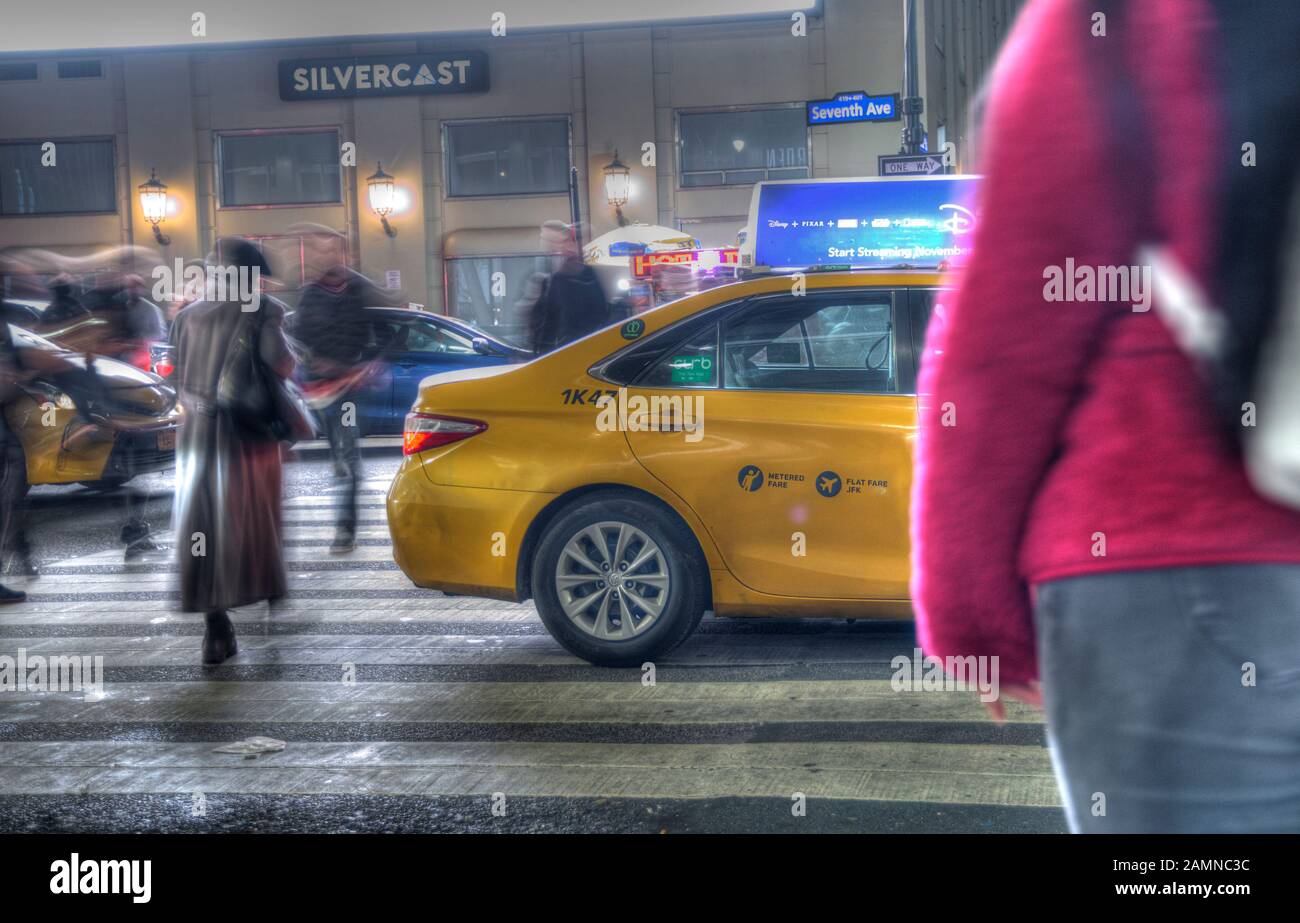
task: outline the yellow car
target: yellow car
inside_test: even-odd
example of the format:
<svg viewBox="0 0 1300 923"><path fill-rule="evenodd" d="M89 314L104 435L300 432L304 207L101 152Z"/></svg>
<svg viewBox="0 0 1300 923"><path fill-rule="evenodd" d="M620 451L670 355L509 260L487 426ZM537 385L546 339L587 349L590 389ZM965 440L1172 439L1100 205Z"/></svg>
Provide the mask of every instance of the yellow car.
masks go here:
<svg viewBox="0 0 1300 923"><path fill-rule="evenodd" d="M419 587L519 601L533 597L547 630L569 651L596 664L636 666L684 641L708 609L720 616L909 617L908 504L916 411L915 378L925 325L943 277L933 272L828 272L747 279L662 306L527 363L432 376L424 381L404 431L404 461L388 493L387 510L397 564Z"/></svg>
<svg viewBox="0 0 1300 923"><path fill-rule="evenodd" d="M10 324L8 332L26 367L35 370L35 376L21 383L4 405L5 422L21 448L27 485L81 483L93 486L116 486L141 473L173 467L177 432L182 412L173 389L157 376L121 361L98 356L93 358L93 373L87 370L86 355L63 347L25 329Z"/></svg>

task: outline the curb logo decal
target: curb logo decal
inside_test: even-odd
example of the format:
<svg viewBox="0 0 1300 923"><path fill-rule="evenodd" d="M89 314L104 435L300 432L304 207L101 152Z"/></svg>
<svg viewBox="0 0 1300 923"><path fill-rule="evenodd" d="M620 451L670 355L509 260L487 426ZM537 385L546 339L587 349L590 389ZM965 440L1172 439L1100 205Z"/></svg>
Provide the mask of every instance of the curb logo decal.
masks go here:
<svg viewBox="0 0 1300 923"><path fill-rule="evenodd" d="M621 329L621 336L627 340L632 340L638 338L644 333L645 327L644 321L637 319L633 319L626 322Z"/></svg>

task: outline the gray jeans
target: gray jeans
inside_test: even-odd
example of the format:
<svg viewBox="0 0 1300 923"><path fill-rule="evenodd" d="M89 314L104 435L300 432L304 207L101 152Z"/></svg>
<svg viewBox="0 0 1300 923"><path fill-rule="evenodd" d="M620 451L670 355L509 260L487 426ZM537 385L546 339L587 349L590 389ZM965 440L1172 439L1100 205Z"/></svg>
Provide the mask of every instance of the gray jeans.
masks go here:
<svg viewBox="0 0 1300 923"><path fill-rule="evenodd" d="M1050 750L1072 832L1300 832L1300 565L1253 564L1175 568L1093 575L1047 582L1037 588L1035 619Z"/></svg>
<svg viewBox="0 0 1300 923"><path fill-rule="evenodd" d="M357 495L361 472L359 437L359 420L353 419L359 415L357 408L360 399L354 394L349 393L341 396L323 412L323 418L336 472L344 478L344 490L339 496L336 511L336 527L355 531L357 516ZM345 403L353 407L345 423Z"/></svg>

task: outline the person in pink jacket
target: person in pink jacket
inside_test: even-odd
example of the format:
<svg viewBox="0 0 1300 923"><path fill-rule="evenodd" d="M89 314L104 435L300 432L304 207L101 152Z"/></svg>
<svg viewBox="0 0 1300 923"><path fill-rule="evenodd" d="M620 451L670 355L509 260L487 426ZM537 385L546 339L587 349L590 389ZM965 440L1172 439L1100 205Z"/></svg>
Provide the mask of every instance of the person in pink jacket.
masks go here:
<svg viewBox="0 0 1300 923"><path fill-rule="evenodd" d="M1155 238L1229 314L1241 341L1259 330L1279 285L1290 191L1295 188L1298 4L1271 0L1239 5L1222 0L1031 0L1017 22L993 74L981 135L980 223L951 303L935 309L919 380L920 421L913 498L913 595L922 647L928 655L997 657L1003 695L1045 708L1050 750L1072 831L1300 831L1300 513L1260 497L1246 477L1240 450L1217 407L1250 396L1250 375L1235 390L1206 375L1180 347L1151 301L1151 267L1139 265L1139 247ZM1246 141L1253 142L1259 165L1243 164Z"/></svg>

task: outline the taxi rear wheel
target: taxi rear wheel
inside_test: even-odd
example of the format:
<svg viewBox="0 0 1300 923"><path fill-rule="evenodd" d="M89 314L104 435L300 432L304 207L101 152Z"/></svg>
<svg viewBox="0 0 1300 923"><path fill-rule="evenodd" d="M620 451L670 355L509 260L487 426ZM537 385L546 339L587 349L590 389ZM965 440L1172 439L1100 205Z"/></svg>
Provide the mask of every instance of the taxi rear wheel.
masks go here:
<svg viewBox="0 0 1300 923"><path fill-rule="evenodd" d="M79 484L87 488L97 490L105 490L114 489L122 486L130 480L130 478L124 477L115 477L96 480L79 481Z"/></svg>
<svg viewBox="0 0 1300 923"><path fill-rule="evenodd" d="M695 630L706 608L708 571L685 524L655 505L623 494L596 494L556 517L545 530L532 563L532 588L541 619L552 636L569 651L591 663L608 666L637 666L676 647Z"/></svg>

